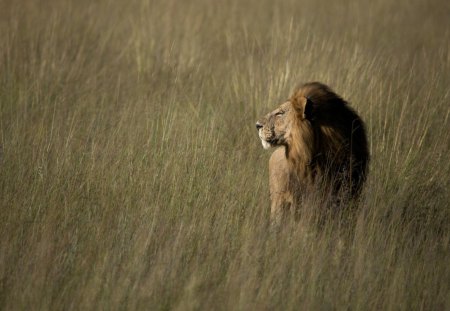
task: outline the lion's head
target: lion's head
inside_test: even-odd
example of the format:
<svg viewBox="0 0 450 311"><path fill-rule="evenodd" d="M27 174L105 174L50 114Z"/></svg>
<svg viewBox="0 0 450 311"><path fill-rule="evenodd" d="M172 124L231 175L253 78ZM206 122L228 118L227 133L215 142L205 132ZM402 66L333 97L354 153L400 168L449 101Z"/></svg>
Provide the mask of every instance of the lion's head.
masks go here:
<svg viewBox="0 0 450 311"><path fill-rule="evenodd" d="M302 95L297 98L293 97L282 104L276 109L257 121L256 126L264 149L268 149L272 147L283 146L281 145L288 146L293 144L292 140L299 130L305 139L307 135L311 135L311 129L310 116L313 104L309 98Z"/></svg>

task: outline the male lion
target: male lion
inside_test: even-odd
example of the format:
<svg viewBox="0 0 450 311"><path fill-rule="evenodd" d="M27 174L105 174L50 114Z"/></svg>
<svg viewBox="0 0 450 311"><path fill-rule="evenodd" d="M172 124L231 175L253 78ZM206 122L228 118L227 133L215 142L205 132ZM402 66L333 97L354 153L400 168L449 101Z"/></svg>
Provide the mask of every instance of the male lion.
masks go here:
<svg viewBox="0 0 450 311"><path fill-rule="evenodd" d="M355 111L351 109L345 101L327 86L318 82L311 82L302 85L296 89L290 99L265 116L255 124L264 149L272 147L278 147L271 156L269 163L271 210L271 218L278 219L286 210L297 209L302 199L313 193L319 193L331 200L333 205L341 205L349 200L358 198L365 180L369 158L366 135L363 122Z"/></svg>

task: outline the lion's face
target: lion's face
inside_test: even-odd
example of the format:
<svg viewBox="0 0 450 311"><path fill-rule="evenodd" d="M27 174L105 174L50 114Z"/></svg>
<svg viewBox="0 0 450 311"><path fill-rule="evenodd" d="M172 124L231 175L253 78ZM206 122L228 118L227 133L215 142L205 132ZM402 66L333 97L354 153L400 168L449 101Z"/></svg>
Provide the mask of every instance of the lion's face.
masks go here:
<svg viewBox="0 0 450 311"><path fill-rule="evenodd" d="M288 144L287 141L291 129L292 123L293 118L291 114L293 109L291 103L292 102L287 101L281 105L276 109L257 121L256 126L260 138L264 149L269 149L270 147L274 147Z"/></svg>

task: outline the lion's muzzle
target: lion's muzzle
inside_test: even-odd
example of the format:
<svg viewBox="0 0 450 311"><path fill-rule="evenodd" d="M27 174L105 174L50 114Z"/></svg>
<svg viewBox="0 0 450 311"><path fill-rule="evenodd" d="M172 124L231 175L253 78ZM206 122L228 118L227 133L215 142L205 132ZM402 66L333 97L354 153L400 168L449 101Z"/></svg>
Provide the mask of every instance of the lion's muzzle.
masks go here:
<svg viewBox="0 0 450 311"><path fill-rule="evenodd" d="M272 145L269 141L267 141L265 136L263 132L263 127L264 127L259 121L257 122L256 123L256 128L258 132L258 135L261 141L262 145L264 149L269 149L273 146Z"/></svg>

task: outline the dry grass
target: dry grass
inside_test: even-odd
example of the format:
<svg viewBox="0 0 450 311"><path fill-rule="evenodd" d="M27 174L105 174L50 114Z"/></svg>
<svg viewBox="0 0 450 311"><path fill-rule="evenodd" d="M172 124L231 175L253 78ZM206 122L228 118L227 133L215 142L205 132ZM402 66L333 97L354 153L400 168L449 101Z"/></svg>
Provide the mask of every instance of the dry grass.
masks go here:
<svg viewBox="0 0 450 311"><path fill-rule="evenodd" d="M442 310L450 308L450 202L450 127L449 112L450 58L449 5L447 1L301 1L150 1L0 1L0 144L3 150L0 165L0 310L54 309L251 310L413 310ZM263 151L254 128L255 120L285 98L299 81L322 80L348 99L367 123L372 159L365 195L353 225L345 221L346 214L328 219L318 227L313 206L304 207L302 220L288 224L279 233L268 230L269 210L267 164L269 153Z"/></svg>

